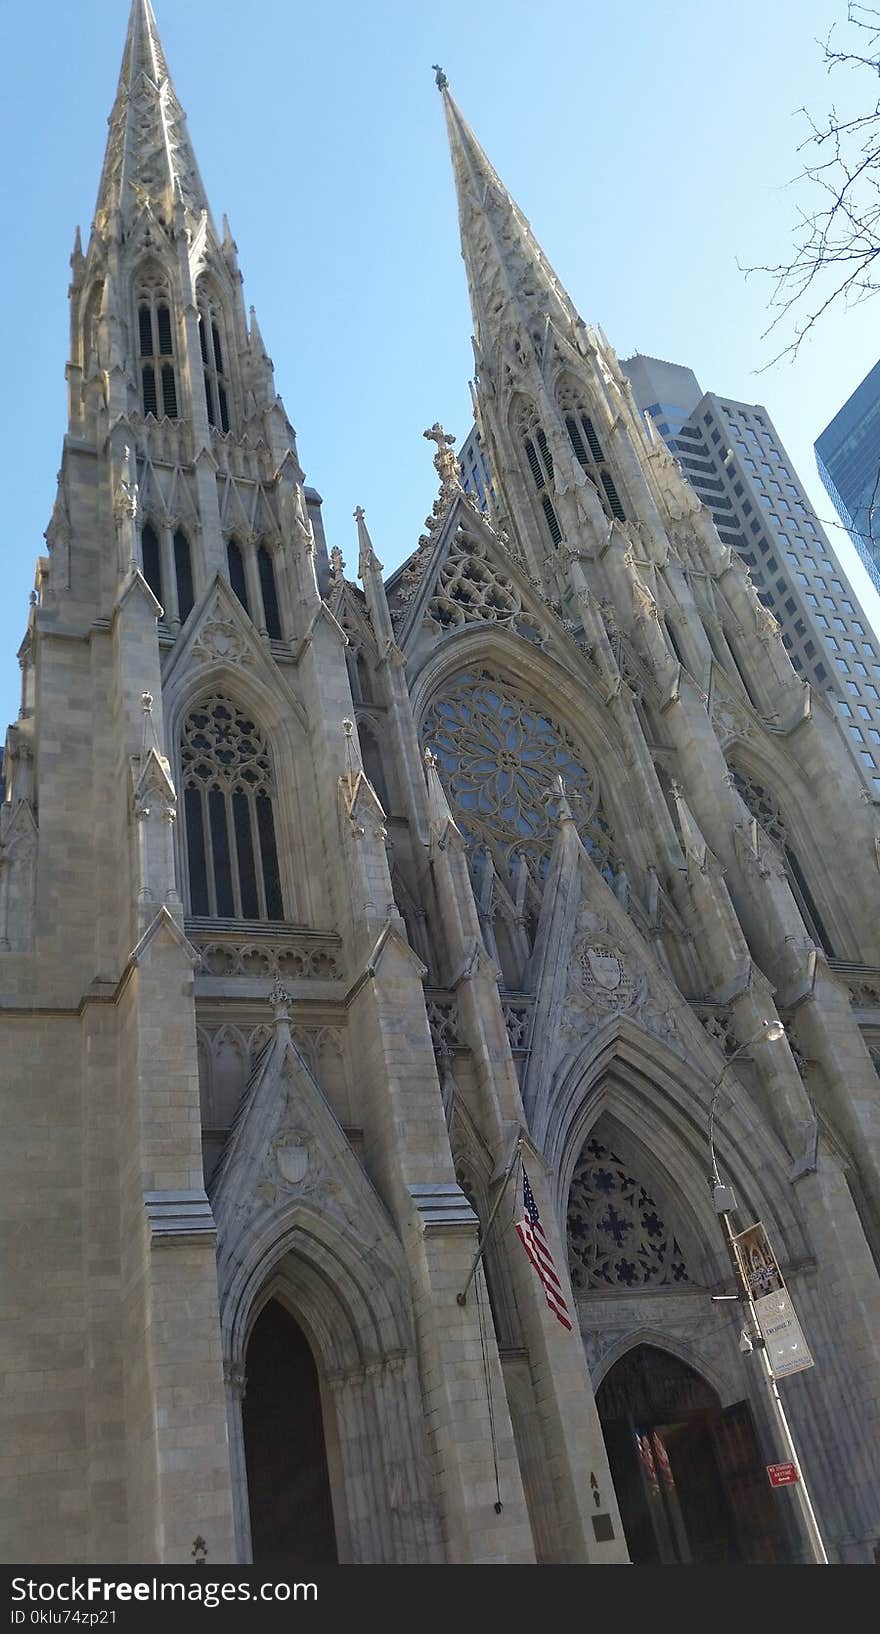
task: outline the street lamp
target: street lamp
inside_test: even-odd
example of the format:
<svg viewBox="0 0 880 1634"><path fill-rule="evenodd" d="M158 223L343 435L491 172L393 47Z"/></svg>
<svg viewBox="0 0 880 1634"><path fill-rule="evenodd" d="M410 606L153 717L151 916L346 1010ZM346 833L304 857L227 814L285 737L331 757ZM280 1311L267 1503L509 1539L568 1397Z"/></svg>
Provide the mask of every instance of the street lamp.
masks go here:
<svg viewBox="0 0 880 1634"><path fill-rule="evenodd" d="M783 1024L777 1019L763 1022L759 1031L730 1055L712 1089L708 1120L708 1137L711 1166L709 1179L715 1210L721 1222L740 1301L747 1305L751 1322L751 1333L743 1329L740 1348L746 1352L759 1351L770 1408L789 1461L795 1466L798 1478L794 1486L794 1494L799 1506L815 1564L829 1564L816 1518L758 1321L751 1289L736 1251L730 1216L737 1206L732 1188L723 1181L719 1172L714 1142L716 1108L726 1075L738 1057L760 1042L776 1042L784 1036Z"/></svg>

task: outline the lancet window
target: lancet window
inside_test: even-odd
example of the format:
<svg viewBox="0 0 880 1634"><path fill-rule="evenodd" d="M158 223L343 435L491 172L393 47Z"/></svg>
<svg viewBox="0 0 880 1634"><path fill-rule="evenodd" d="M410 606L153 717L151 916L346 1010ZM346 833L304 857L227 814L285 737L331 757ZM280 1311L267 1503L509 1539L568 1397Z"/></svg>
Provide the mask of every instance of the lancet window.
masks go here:
<svg viewBox="0 0 880 1634"><path fill-rule="evenodd" d="M772 793L740 770L731 768L735 786L748 810L779 849L784 862L791 890L809 933L830 957L834 957L834 949L792 843L790 832L784 816Z"/></svg>
<svg viewBox="0 0 880 1634"><path fill-rule="evenodd" d="M595 776L584 764L564 729L553 720L549 712L530 703L489 672L472 672L457 676L430 704L423 726L423 742L436 754L438 770L459 828L475 854L482 848L491 855L496 871L514 894L523 868L530 882L532 899L539 898L556 832L555 777L561 775L584 846L610 881L611 836L602 813Z"/></svg>
<svg viewBox="0 0 880 1634"><path fill-rule="evenodd" d="M227 558L229 573L230 585L246 612L250 612L244 558L241 545L233 538L227 542Z"/></svg>
<svg viewBox="0 0 880 1634"><path fill-rule="evenodd" d="M143 412L157 417L177 418L179 413L174 348L173 319L169 295L163 283L158 280L141 283L137 295L138 338Z"/></svg>
<svg viewBox="0 0 880 1634"><path fill-rule="evenodd" d="M164 532L162 538L151 521L145 521L141 531L142 571L147 582L163 609L165 622L175 627L185 622L194 605L194 584L190 543L186 533L179 529L172 534Z"/></svg>
<svg viewBox="0 0 880 1634"><path fill-rule="evenodd" d="M564 386L559 395L559 404L576 458L596 488L607 515L625 521L625 512L600 440L593 423L573 388Z"/></svg>
<svg viewBox="0 0 880 1634"><path fill-rule="evenodd" d="M282 636L273 558L271 553L264 543L257 549L257 561L258 575L263 606L265 629L270 638L280 640Z"/></svg>
<svg viewBox="0 0 880 1634"><path fill-rule="evenodd" d="M241 540L232 536L227 543L227 560L230 585L237 597L259 631L273 640L281 640L283 636L274 553L265 541L258 543L251 539Z"/></svg>
<svg viewBox="0 0 880 1634"><path fill-rule="evenodd" d="M279 921L284 918L274 819L275 786L267 743L255 722L227 698L215 694L189 711L180 739L190 913L198 916Z"/></svg>
<svg viewBox="0 0 880 1634"><path fill-rule="evenodd" d="M222 319L216 306L202 294L199 303L199 333L205 395L209 424L227 434L230 428L229 406L230 390Z"/></svg>
<svg viewBox="0 0 880 1634"><path fill-rule="evenodd" d="M545 432L538 422L535 414L526 412L520 419L519 434L527 463L537 493L540 506L553 544L558 545L564 536L551 497L554 479L553 458Z"/></svg>

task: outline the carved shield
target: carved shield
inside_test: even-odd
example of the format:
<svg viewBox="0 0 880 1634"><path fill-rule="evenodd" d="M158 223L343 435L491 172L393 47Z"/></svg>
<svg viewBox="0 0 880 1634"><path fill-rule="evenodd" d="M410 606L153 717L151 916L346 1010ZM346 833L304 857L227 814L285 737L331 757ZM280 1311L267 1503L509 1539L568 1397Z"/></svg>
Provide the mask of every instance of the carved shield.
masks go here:
<svg viewBox="0 0 880 1634"><path fill-rule="evenodd" d="M585 951L588 968L594 982L605 991L611 992L619 988L623 972L621 962L617 956L606 951L589 946Z"/></svg>
<svg viewBox="0 0 880 1634"><path fill-rule="evenodd" d="M290 1141L277 1145L275 1152L276 1163L283 1178L289 1185L299 1185L305 1177L309 1166L309 1154L308 1147L296 1141Z"/></svg>

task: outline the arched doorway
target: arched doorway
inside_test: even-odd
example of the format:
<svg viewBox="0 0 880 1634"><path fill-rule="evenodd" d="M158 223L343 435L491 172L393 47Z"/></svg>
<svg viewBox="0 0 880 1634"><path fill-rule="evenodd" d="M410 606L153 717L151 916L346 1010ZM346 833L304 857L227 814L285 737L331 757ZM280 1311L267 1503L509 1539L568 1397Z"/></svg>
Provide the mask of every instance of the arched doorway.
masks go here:
<svg viewBox="0 0 880 1634"><path fill-rule="evenodd" d="M308 1343L298 1323L276 1299L267 1302L251 1333L246 1352L247 1388L242 1410L252 1541L253 1562L261 1566L319 1566L338 1562L317 1368Z"/></svg>
<svg viewBox="0 0 880 1634"><path fill-rule="evenodd" d="M671 1353L645 1344L626 1353L608 1372L598 1391L596 1400L632 1563L722 1565L783 1563L788 1557L747 1402L723 1408L715 1391L697 1372Z"/></svg>

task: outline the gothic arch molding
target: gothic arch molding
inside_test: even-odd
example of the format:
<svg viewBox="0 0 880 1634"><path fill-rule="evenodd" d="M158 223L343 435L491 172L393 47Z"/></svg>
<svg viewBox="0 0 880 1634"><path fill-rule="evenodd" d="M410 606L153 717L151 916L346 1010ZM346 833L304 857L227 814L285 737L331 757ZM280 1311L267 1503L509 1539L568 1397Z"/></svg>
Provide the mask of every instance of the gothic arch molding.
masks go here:
<svg viewBox="0 0 880 1634"><path fill-rule="evenodd" d="M709 1357L702 1345L692 1343L678 1333L650 1325L642 1325L612 1341L593 1365L590 1376L596 1393L604 1379L615 1365L627 1354L644 1345L650 1346L667 1352L700 1374L712 1388L724 1407L740 1399L742 1392L742 1381L735 1363L729 1367L720 1366L720 1352Z"/></svg>
<svg viewBox="0 0 880 1634"><path fill-rule="evenodd" d="M354 1563L412 1563L443 1558L432 1494L402 1256L389 1225L378 1245L366 1249L341 1222L297 1199L238 1245L219 1244L218 1258L221 1326L228 1391L228 1417L238 1545L242 1560L250 1557L248 1498L242 1434L241 1400L246 1384L246 1346L254 1324L270 1298L279 1300L303 1329L318 1368L334 1513L341 1559Z"/></svg>
<svg viewBox="0 0 880 1634"><path fill-rule="evenodd" d="M707 1180L709 1162L707 1136L709 1092L717 1074L708 1044L702 1062L690 1048L688 1061L626 1017L609 1020L563 1070L533 1130L555 1174L557 1217L564 1222L573 1170L585 1142L601 1115L607 1112L652 1158L653 1168L668 1178L665 1189L681 1198L699 1242L718 1246L714 1274L723 1275L726 1262ZM783 1256L800 1261L811 1253L793 1203L788 1160L772 1129L731 1075L729 1096L724 1098L715 1138L720 1167L735 1189L743 1216L762 1220Z"/></svg>
<svg viewBox="0 0 880 1634"><path fill-rule="evenodd" d="M814 897L823 921L832 935L835 951L840 957L852 942L851 911L841 899L835 884L836 877L823 861L831 841L820 834L813 816L815 801L799 764L790 756L786 756L783 764L780 756L773 756L761 741L751 737L737 740L726 747L725 756L729 769L765 788L778 807L791 834L792 848L805 874L810 892ZM778 839L772 839L781 856L782 849Z"/></svg>

